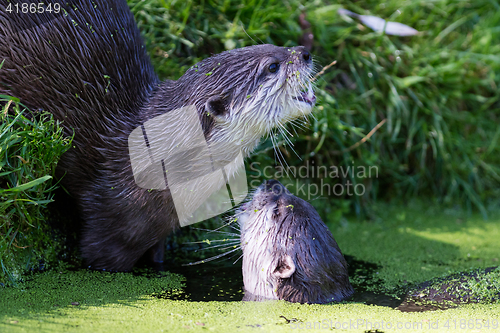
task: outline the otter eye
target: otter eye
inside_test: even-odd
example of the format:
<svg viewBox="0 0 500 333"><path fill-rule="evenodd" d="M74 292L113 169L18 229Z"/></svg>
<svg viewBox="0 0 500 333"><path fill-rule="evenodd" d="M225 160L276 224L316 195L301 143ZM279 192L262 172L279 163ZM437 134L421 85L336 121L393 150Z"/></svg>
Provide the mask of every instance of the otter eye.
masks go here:
<svg viewBox="0 0 500 333"><path fill-rule="evenodd" d="M269 71L272 73L276 72L279 68L279 63L273 63L269 65Z"/></svg>

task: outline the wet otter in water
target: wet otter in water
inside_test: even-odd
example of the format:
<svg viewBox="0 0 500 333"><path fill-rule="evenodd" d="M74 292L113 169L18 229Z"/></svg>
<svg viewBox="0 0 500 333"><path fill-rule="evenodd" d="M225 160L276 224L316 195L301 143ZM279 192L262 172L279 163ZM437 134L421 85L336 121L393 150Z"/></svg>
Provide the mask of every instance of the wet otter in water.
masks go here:
<svg viewBox="0 0 500 333"><path fill-rule="evenodd" d="M61 5L66 13L57 15L48 12L26 15L6 12L9 2L0 0L0 61L4 61L0 74L0 94L18 97L26 107L50 111L56 119L62 121L67 135L74 135L73 147L63 155L58 165L57 176L62 178L62 184L75 199L84 224L80 250L86 263L96 269L129 270L149 249L157 262L162 260L162 240L179 225L170 190L150 190L139 187L135 182L129 155L128 137L132 131L157 116L189 106L196 108L204 135L208 143L229 142L246 156L254 149L261 137L275 127L311 112L315 99L310 82L312 67L311 56L304 47L283 48L271 45L259 45L225 52L211 57L192 67L178 80L160 82L154 72L132 14L124 0L99 1L77 0ZM176 130L183 131L184 122L180 117L176 122Z"/></svg>
<svg viewBox="0 0 500 333"><path fill-rule="evenodd" d="M243 252L243 274L245 293L244 300L282 299L292 302L309 303L321 303L338 302L351 296L355 292L349 281L346 262L328 227L324 224L315 209L307 202L291 194L282 184L275 180L270 180L263 183L256 191L251 201L242 205L236 215L239 222L241 234L241 245Z"/></svg>

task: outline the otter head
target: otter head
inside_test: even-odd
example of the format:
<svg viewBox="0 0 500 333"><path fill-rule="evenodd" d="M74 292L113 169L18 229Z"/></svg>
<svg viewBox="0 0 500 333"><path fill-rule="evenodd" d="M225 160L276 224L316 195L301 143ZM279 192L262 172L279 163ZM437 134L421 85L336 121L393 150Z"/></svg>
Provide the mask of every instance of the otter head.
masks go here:
<svg viewBox="0 0 500 333"><path fill-rule="evenodd" d="M204 132L208 143L226 143L242 151L247 155L257 144L261 138L273 129L299 117L308 115L312 110L316 100L310 80L313 70L312 55L303 47L280 47L272 45L257 45L224 52L204 60L190 68L174 85L178 95L183 97L178 106L195 105L199 113Z"/></svg>
<svg viewBox="0 0 500 333"><path fill-rule="evenodd" d="M352 295L354 291L349 281L346 262L331 233L312 206L307 202L294 196L277 180L265 181L256 191L252 200L241 206L238 218L241 231L241 242L243 253L243 274L245 289L245 300L278 299L303 303L325 303L342 300Z"/></svg>

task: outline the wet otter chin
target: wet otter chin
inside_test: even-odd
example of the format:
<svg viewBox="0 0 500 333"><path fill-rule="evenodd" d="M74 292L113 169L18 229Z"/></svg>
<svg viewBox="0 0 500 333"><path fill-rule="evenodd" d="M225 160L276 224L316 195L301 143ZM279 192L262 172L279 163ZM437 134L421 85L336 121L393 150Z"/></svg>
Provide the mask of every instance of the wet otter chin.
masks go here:
<svg viewBox="0 0 500 333"><path fill-rule="evenodd" d="M349 297L354 293L348 277L347 264L331 233L312 206L307 202L294 196L278 181L272 180L264 183L258 188L251 201L241 206L238 216L241 232L241 244L243 251L243 275L245 290L245 300L283 299L291 302L308 303L322 303L337 302Z"/></svg>

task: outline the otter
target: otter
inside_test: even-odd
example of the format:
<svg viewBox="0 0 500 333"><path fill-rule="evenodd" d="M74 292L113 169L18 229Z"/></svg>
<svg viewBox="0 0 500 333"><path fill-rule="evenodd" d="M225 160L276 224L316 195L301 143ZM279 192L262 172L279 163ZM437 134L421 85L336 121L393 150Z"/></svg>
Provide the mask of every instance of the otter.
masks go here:
<svg viewBox="0 0 500 333"><path fill-rule="evenodd" d="M301 303L322 303L339 302L353 295L354 290L349 281L346 262L328 227L324 224L316 210L306 201L293 195L277 180L268 180L258 187L251 201L241 205L236 215L241 234L241 246L243 253L243 262L242 267L245 293L243 301L277 299Z"/></svg>
<svg viewBox="0 0 500 333"><path fill-rule="evenodd" d="M9 2L0 0L0 61L4 62L0 74L0 94L18 97L22 104L34 110L46 110L61 122L68 136L73 135L72 148L62 155L57 167L56 176L76 202L83 224L80 248L83 259L91 268L118 271L130 270L143 254L160 263L163 257L163 239L180 226L169 189L145 189L136 184L131 166L128 139L132 131L158 116L187 107L195 107L206 141L210 143L229 142L246 156L255 148L261 138L274 128L311 112L316 100L310 81L313 69L311 54L302 46L284 48L271 45L259 45L228 51L210 57L190 68L180 79L161 82L156 75L131 12L125 0L77 0L61 3L62 13L47 12L30 14L8 11ZM173 123L179 132L183 130L183 118Z"/></svg>

